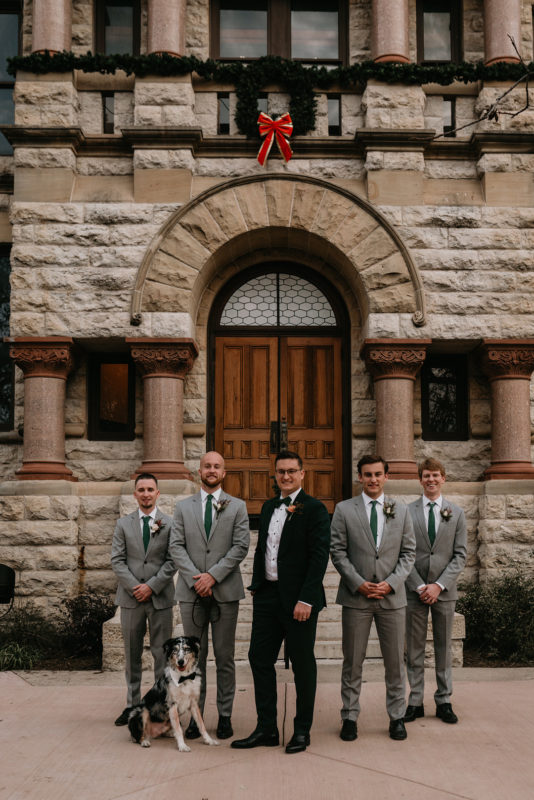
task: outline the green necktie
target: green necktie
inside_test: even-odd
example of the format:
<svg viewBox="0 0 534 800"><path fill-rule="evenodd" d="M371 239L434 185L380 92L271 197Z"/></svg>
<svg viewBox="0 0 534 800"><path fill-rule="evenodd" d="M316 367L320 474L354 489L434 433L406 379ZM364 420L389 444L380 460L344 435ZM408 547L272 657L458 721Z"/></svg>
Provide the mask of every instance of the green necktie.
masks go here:
<svg viewBox="0 0 534 800"><path fill-rule="evenodd" d="M378 521L377 516L376 505L378 501L372 499L371 503L370 522L371 533L372 532L375 544L377 544L377 539Z"/></svg>
<svg viewBox="0 0 534 800"><path fill-rule="evenodd" d="M212 524L212 495L208 494L206 498L206 502L204 524L205 530L207 538L209 538L211 528Z"/></svg>
<svg viewBox="0 0 534 800"><path fill-rule="evenodd" d="M434 507L436 504L432 502L428 504L429 511L428 522L428 534L431 545L434 544L436 532L435 527L435 522Z"/></svg>
<svg viewBox="0 0 534 800"><path fill-rule="evenodd" d="M150 522L151 516L143 516L143 541L145 553L147 551L150 539Z"/></svg>

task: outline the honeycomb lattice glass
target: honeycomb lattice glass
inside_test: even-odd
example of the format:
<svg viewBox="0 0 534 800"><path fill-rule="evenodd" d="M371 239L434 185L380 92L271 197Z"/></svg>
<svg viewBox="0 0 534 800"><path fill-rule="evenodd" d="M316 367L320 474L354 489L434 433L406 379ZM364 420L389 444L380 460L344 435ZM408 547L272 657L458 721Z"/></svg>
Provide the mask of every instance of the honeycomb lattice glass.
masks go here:
<svg viewBox="0 0 534 800"><path fill-rule="evenodd" d="M336 325L336 318L330 302L318 287L301 277L284 273L270 273L255 277L238 288L228 300L223 310L220 322L221 326L238 326L331 327Z"/></svg>

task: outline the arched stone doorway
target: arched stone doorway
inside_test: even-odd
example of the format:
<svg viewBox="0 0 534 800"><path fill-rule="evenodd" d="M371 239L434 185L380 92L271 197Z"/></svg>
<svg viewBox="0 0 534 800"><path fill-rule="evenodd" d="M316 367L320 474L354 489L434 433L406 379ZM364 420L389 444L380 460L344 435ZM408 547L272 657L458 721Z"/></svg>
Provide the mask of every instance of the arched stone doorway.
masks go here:
<svg viewBox="0 0 534 800"><path fill-rule="evenodd" d="M338 293L319 273L292 261L281 260L257 265L237 274L223 286L211 308L209 331L208 385L211 389L209 396L209 443L225 455L227 473L225 484L226 490L246 500L250 514L255 515L272 492L275 454L282 449L298 451L305 463L305 489L323 501L332 513L336 503L350 492L350 355L349 320L346 308Z"/></svg>

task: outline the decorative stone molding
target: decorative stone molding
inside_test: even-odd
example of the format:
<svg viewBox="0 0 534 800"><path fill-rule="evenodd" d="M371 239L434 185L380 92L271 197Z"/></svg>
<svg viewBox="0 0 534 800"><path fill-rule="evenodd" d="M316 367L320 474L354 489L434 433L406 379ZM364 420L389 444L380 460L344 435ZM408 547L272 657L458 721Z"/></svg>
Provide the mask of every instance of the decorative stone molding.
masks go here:
<svg viewBox="0 0 534 800"><path fill-rule="evenodd" d="M392 378L407 378L414 381L426 357L426 350L431 341L430 339L414 340L385 340L365 340L361 353L366 362L366 366L376 382L382 380Z"/></svg>
<svg viewBox="0 0 534 800"><path fill-rule="evenodd" d="M148 339L137 339L129 338L125 341L131 344L131 355L142 377L168 377L184 379L191 369L198 354L198 348L194 340L182 340L160 339L156 340Z"/></svg>
<svg viewBox="0 0 534 800"><path fill-rule="evenodd" d="M416 479L418 475L414 454L413 442L414 438L413 403L414 384L415 378L425 358L430 339L366 339L362 347L361 354L374 380L376 407L376 452L382 455L389 463L389 477L395 479Z"/></svg>
<svg viewBox="0 0 534 800"><path fill-rule="evenodd" d="M183 380L192 367L199 351L193 339L152 338L129 338L125 341L131 346L131 355L143 379L144 403L143 438L144 451L143 462L132 477L143 472L149 472L160 478L193 480L193 476L185 466L183 459Z"/></svg>
<svg viewBox="0 0 534 800"><path fill-rule="evenodd" d="M372 7L372 57L375 62L393 62L406 63L410 61L409 52L409 15L408 0L373 0Z"/></svg>
<svg viewBox="0 0 534 800"><path fill-rule="evenodd" d="M64 413L66 380L74 365L73 352L73 340L69 337L20 337L11 342L10 355L24 373L24 426L23 465L16 473L17 479L64 480L77 481L65 464L65 432Z"/></svg>
<svg viewBox="0 0 534 800"><path fill-rule="evenodd" d="M531 462L530 384L530 378L534 368L534 339L514 339L506 340L484 339L481 346L482 358L482 369L489 378L491 389L491 406L492 410L491 427L492 448L491 465L485 472L486 479L534 479L534 467Z"/></svg>

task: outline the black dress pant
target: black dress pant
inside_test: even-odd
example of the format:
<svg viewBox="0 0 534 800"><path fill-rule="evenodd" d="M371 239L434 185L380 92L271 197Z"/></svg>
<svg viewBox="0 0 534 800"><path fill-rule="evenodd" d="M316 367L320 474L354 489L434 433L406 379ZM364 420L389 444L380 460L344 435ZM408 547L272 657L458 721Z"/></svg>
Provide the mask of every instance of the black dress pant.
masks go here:
<svg viewBox="0 0 534 800"><path fill-rule="evenodd" d="M278 582L266 582L255 594L253 600L253 617L249 659L254 679L255 697L259 729L267 733L277 730L277 690L275 664L278 657L283 639L286 639L289 658L293 669L296 692L296 715L294 719L294 731L298 734L308 734L312 724L317 678L317 671L314 650L318 613L312 613L308 621L298 623L284 606L281 601Z"/></svg>

